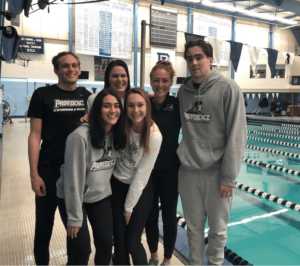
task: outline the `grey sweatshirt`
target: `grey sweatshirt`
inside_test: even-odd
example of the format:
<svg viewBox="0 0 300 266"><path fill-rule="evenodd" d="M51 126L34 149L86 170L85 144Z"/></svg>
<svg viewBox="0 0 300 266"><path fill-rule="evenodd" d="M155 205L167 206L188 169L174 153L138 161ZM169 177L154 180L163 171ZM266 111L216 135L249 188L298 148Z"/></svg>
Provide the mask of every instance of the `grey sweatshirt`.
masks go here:
<svg viewBox="0 0 300 266"><path fill-rule="evenodd" d="M178 92L178 96L180 103L180 112L183 138L177 151L181 163L184 168L191 171L197 171L217 167L221 168L221 175L220 183L230 186L234 186L236 178L239 172L246 144L247 134L245 109L243 95L241 90L235 81L226 78L220 73L213 68L211 73L203 82L198 89L194 89L191 76L185 79Z"/></svg>
<svg viewBox="0 0 300 266"><path fill-rule="evenodd" d="M101 200L111 195L111 190L110 181L117 157L118 152L114 150L113 146L112 133L108 134L106 137L104 149L94 149L90 141L88 124L83 124L68 136L66 143L65 158L65 164L61 166L61 176L56 183L57 189L57 196L65 200L68 217L67 225L81 227L83 219L82 207L82 203L93 203Z"/></svg>
<svg viewBox="0 0 300 266"><path fill-rule="evenodd" d="M162 136L156 124L154 123L150 130L150 136L149 145L151 154L147 154L143 149L139 147L141 135L131 131L130 142L130 146L128 152L124 149L119 151L118 159L113 173L116 178L120 181L126 184L130 184L125 203L124 207L125 211L131 213L133 209L137 203L143 191L147 184L158 155L162 141Z"/></svg>

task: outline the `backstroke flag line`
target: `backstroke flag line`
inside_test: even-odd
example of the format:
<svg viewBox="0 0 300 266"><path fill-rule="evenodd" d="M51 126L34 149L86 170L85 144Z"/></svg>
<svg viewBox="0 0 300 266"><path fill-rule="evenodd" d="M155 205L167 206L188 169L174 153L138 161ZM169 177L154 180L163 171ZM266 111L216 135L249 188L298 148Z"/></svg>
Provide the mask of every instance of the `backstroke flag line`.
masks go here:
<svg viewBox="0 0 300 266"><path fill-rule="evenodd" d="M251 62L252 70L254 74L255 74L257 62L259 57L261 48L259 47L253 46L248 44L248 49Z"/></svg>
<svg viewBox="0 0 300 266"><path fill-rule="evenodd" d="M223 40L217 39L213 37L207 36L209 43L212 45L213 49L213 57L216 62L217 67L220 68L221 55L222 49Z"/></svg>

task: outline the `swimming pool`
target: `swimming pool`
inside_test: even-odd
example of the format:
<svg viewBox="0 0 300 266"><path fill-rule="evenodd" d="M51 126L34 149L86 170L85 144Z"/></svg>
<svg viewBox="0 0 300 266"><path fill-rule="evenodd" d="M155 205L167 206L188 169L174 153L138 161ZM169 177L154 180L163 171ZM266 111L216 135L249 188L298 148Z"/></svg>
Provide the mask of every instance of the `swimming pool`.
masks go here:
<svg viewBox="0 0 300 266"><path fill-rule="evenodd" d="M228 226L228 240L226 246L244 259L255 265L300 265L300 250L299 246L300 232L300 212L280 204L235 187L234 191L232 207L230 214L230 220ZM291 202L296 204L300 204L300 176L297 175L268 168L247 162L243 162L238 176L236 181L247 186L267 193ZM300 170L300 158L288 155L278 154L274 152L263 151L248 147L245 151L244 158L287 169L291 169L293 173ZM297 134L276 132L269 132L261 129L269 129L289 131L295 133L300 132L297 128L259 123L247 122L249 132L247 136L282 142L287 142L300 144L300 140L284 139L279 137L256 134L253 132L262 133L260 132L271 133L287 136L297 136ZM290 154L300 154L300 148L248 139L246 144L259 148L267 148L278 152L282 152ZM177 210L180 216L184 217L180 198ZM209 233L209 228L206 222L206 232ZM181 141L181 134L179 140Z"/></svg>

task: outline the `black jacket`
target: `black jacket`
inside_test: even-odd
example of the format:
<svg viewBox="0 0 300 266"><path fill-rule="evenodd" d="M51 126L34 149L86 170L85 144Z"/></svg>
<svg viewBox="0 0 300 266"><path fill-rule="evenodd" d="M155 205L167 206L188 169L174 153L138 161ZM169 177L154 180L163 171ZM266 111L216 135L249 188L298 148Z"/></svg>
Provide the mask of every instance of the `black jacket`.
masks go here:
<svg viewBox="0 0 300 266"><path fill-rule="evenodd" d="M166 98L158 112L152 98L151 101L152 108L151 109L152 118L159 128L163 137L163 139L159 154L155 163L154 170L163 171L178 171L180 164L179 158L176 153L178 146L179 146L178 141L181 125L179 106L179 99L169 95L168 94Z"/></svg>

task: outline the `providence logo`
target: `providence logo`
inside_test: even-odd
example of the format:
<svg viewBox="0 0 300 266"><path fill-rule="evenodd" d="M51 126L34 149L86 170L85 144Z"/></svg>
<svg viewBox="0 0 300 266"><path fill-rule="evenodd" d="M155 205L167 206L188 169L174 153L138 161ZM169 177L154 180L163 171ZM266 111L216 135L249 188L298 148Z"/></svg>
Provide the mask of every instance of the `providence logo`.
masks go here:
<svg viewBox="0 0 300 266"><path fill-rule="evenodd" d="M54 103L53 112L57 112L72 111L85 111L85 107L84 100L66 100L54 99Z"/></svg>
<svg viewBox="0 0 300 266"><path fill-rule="evenodd" d="M103 156L98 160L92 163L92 165L90 169L90 171L94 172L97 171L110 169L114 167L116 162L116 159L112 159L111 157L112 153L112 147L106 147L103 151Z"/></svg>
<svg viewBox="0 0 300 266"><path fill-rule="evenodd" d="M168 104L166 108L163 110L172 111L174 110L173 105L174 104Z"/></svg>
<svg viewBox="0 0 300 266"><path fill-rule="evenodd" d="M201 101L196 101L195 103L194 101L192 108L188 111L184 112L185 121L186 120L190 122L201 123L210 123L211 119L211 115L206 115L202 113L202 108L203 102Z"/></svg>

